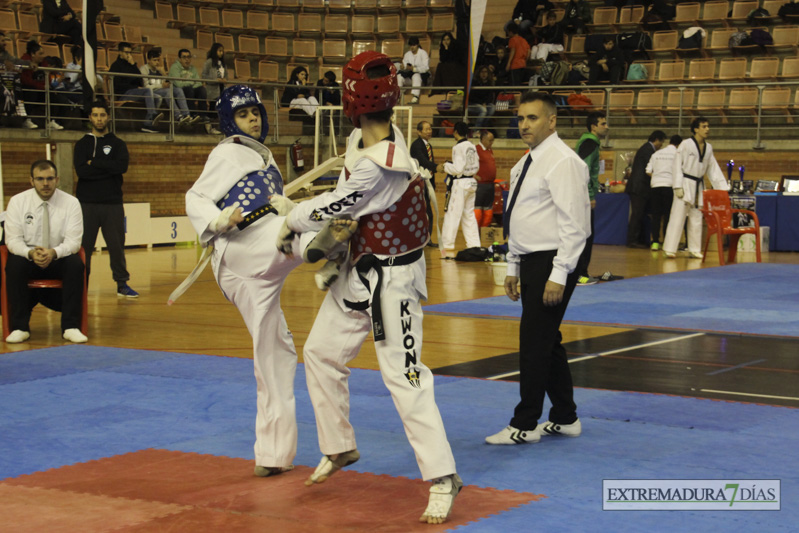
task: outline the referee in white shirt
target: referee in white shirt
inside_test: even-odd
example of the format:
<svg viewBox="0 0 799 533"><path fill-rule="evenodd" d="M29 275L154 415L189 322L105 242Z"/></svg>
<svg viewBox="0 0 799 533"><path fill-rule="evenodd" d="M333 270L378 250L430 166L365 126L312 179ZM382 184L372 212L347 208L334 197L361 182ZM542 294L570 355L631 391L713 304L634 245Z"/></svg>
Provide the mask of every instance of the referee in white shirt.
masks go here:
<svg viewBox="0 0 799 533"><path fill-rule="evenodd" d="M9 324L11 332L6 339L7 344L23 342L30 337L29 322L32 308L37 302L27 284L30 279L61 279L63 283L61 294L61 326L64 339L73 342L86 342L87 338L80 330L82 315L82 298L84 278L84 263L77 254L80 248L83 232L83 220L80 202L73 196L57 188L59 180L55 164L48 160L38 160L31 165L31 184L33 188L13 196L9 202L5 220L6 242L9 252L5 270L9 315ZM47 300L47 305L60 303Z"/></svg>
<svg viewBox="0 0 799 533"><path fill-rule="evenodd" d="M581 425L576 413L571 375L559 328L569 300L577 282L576 265L590 231L590 203L587 186L589 178L587 166L572 149L560 140L556 132L556 105L548 94L531 92L523 95L518 112L518 124L521 137L531 150L511 169L509 202L503 219L508 237L508 270L504 285L506 293L511 300L516 301L521 297L523 309L520 325L520 400L508 427L486 438L488 444L517 444L537 442L542 435L580 436ZM548 421L539 425L545 393L553 404Z"/></svg>

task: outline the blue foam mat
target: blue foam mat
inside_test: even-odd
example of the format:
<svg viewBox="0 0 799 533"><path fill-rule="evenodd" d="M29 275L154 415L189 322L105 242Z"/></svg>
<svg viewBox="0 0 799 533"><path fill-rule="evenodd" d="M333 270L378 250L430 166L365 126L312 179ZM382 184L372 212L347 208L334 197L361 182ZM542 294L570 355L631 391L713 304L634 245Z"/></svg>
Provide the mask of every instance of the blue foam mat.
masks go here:
<svg viewBox="0 0 799 533"><path fill-rule="evenodd" d="M636 393L580 389L574 391L585 433L579 439L547 438L532 446L494 447L483 444L484 437L505 425L517 400L518 384L466 378L436 377L436 395L461 474L467 484L545 494L547 498L455 529L479 532L556 528L574 531L730 531L795 531L799 516L799 461L793 460L799 441L799 409ZM4 379L0 394L0 479L148 448L157 448L252 459L255 387L251 360L86 346L67 346L0 355L0 370ZM782 510L778 512L605 512L601 510L602 479L642 479L782 479ZM419 477L413 454L379 372L353 368L351 413L362 457L353 470L397 476ZM304 368L300 365L296 382L297 407L300 443L295 463L314 467L319 457L314 419L304 382Z"/></svg>
<svg viewBox="0 0 799 533"><path fill-rule="evenodd" d="M795 282L799 277L799 265L748 263L629 279L576 288L568 307L564 321L628 326L728 333L795 337L799 336L799 291ZM424 313L492 316L508 318L520 318L522 309L520 302L512 302L505 296L424 306Z"/></svg>

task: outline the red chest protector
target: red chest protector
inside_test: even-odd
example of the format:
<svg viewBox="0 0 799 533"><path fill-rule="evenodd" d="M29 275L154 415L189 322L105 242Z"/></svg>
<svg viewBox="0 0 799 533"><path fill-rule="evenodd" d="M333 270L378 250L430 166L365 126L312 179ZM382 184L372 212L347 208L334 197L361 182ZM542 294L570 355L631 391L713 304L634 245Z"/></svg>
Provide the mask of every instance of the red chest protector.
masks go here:
<svg viewBox="0 0 799 533"><path fill-rule="evenodd" d="M398 201L383 212L365 216L360 219L357 230L351 241L352 245L353 263L357 262L364 254L373 254L395 256L402 255L424 247L428 241L428 220L424 195L424 181L418 176L408 184L407 189ZM345 176L349 178L349 172L345 170Z"/></svg>

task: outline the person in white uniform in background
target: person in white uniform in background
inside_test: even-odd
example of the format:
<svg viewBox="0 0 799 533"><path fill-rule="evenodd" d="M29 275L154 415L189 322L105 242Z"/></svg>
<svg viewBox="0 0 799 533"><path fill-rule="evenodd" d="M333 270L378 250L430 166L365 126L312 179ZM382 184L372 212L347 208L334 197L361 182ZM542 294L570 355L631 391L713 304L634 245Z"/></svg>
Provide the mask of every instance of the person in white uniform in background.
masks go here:
<svg viewBox="0 0 799 533"><path fill-rule="evenodd" d="M283 192L283 179L270 150L263 143L268 131L267 112L255 91L241 84L225 89L217 102L220 127L226 136L211 152L201 175L186 195L186 211L203 245L214 245L211 261L216 280L224 294L239 310L253 339L253 356L257 390L256 441L254 447L256 476L265 477L291 470L297 447L297 429L293 386L297 362L296 350L280 305L280 293L287 275L303 261L299 252L292 258L280 253L273 245L284 220L270 204L268 197ZM299 250L299 239L294 239L290 244Z"/></svg>
<svg viewBox="0 0 799 533"><path fill-rule="evenodd" d="M475 197L477 189L477 182L474 176L479 171L479 159L475 145L468 140L469 130L467 123L459 122L454 125L453 137L457 140L452 150L452 161L444 163L444 170L447 174L445 181L447 185L447 197L445 203L445 213L442 230L442 246L444 250L454 250L459 222L465 239L467 248L479 247L481 243L479 229L474 213Z"/></svg>
<svg viewBox="0 0 799 533"><path fill-rule="evenodd" d="M644 171L650 176L651 232L651 249L655 251L660 249L662 243L661 230L664 236L665 234L673 199L673 164L677 149L682 141L682 137L674 134L670 139L670 143L652 155Z"/></svg>
<svg viewBox="0 0 799 533"><path fill-rule="evenodd" d="M370 50L355 57L343 68L343 111L356 128L349 138L344 167L335 190L298 204L288 216L277 247L283 249L295 233L318 230L328 221L348 217L359 222L351 242L352 259L342 266L340 277L327 294L304 347L307 382L316 417L320 449L324 455L306 484L322 483L341 468L359 460L353 427L349 419L348 363L356 357L371 330L381 374L395 404L424 480L433 480L427 507L419 521L436 524L446 521L455 498L463 484L456 472L455 462L435 400L433 373L422 362L422 299L426 299L424 247L429 238L422 179L399 129L391 123L392 109L401 97L395 67L387 56Z"/></svg>
<svg viewBox="0 0 799 533"><path fill-rule="evenodd" d="M701 211L703 204L702 192L704 188L704 176L707 175L714 189L729 190L729 184L714 156L712 146L707 140L710 128L707 118L700 116L693 120L691 126L692 137L685 140L679 145L673 164L674 196L663 247L666 258L675 258L686 215L688 219L688 252L692 258L702 258L701 245L703 215Z"/></svg>

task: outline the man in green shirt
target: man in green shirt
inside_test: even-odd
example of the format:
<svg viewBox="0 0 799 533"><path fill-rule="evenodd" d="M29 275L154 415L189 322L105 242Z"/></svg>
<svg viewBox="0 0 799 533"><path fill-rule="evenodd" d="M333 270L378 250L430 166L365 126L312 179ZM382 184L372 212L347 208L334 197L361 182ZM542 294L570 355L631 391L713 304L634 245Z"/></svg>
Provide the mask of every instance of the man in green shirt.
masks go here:
<svg viewBox="0 0 799 533"><path fill-rule="evenodd" d="M196 81L176 79L173 83L175 87L182 89L191 113L201 117L200 122L206 125L206 132L211 133L212 128L217 133L220 133L211 127L210 120L208 116L207 99L207 93L204 84L200 81L200 77L198 71L192 64L192 53L187 49L181 49L178 53L178 58L171 66L168 73L169 77L174 78L190 78Z"/></svg>
<svg viewBox="0 0 799 533"><path fill-rule="evenodd" d="M604 112L592 112L587 117L586 126L588 131L581 136L575 148L579 156L588 166L590 178L588 188L591 207L591 233L580 256L576 269L578 276L578 285L591 285L600 281L588 275L588 267L590 263L594 233L594 209L596 205L595 196L599 189L598 177L599 173L600 151L600 138L605 136L609 129Z"/></svg>

